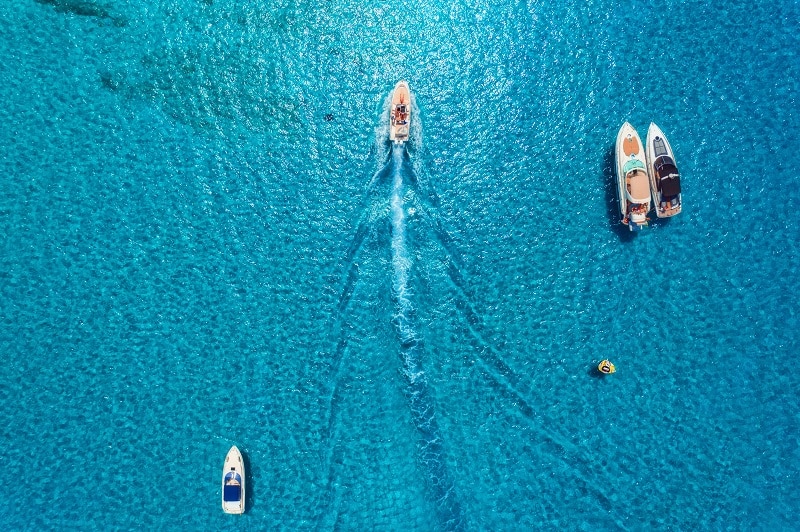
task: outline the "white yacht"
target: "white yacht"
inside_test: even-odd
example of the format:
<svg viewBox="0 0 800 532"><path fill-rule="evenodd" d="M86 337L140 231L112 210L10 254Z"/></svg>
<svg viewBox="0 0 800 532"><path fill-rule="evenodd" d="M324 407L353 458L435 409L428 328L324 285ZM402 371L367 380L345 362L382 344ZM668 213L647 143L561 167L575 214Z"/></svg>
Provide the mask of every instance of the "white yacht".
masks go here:
<svg viewBox="0 0 800 532"><path fill-rule="evenodd" d="M391 141L397 143L401 144L408 140L411 115L410 91L407 81L400 81L396 85L393 91L390 115L390 132L389 136Z"/></svg>
<svg viewBox="0 0 800 532"><path fill-rule="evenodd" d="M224 512L230 514L243 514L245 509L245 472L243 458L238 448L234 444L228 452L224 463L222 479L222 507Z"/></svg>
<svg viewBox="0 0 800 532"><path fill-rule="evenodd" d="M650 123L647 135L646 149L648 169L650 180L650 185L655 206L656 215L660 218L666 218L679 214L682 209L681 187L679 174L671 146L661 130L655 123Z"/></svg>
<svg viewBox="0 0 800 532"><path fill-rule="evenodd" d="M644 149L639 136L635 129L626 121L619 131L616 141L615 153L617 177L617 192L623 223L627 225L631 231L638 231L648 225L647 213L650 209L651 198Z"/></svg>

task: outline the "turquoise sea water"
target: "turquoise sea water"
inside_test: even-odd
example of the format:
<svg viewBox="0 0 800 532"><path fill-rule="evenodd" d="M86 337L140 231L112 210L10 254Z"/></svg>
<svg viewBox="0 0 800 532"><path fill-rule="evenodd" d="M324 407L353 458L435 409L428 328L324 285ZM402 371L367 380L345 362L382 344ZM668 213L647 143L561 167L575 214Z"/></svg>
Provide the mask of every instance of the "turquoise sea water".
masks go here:
<svg viewBox="0 0 800 532"><path fill-rule="evenodd" d="M204 0L10 0L0 5L0 233L0 425L2 448L0 527L6 530L267 530L490 530L795 529L800 512L800 325L798 318L800 167L793 150L800 130L800 6L795 2L516 2L323 2ZM684 213L632 237L617 221L611 144L625 119L645 135L650 120L658 123L671 141L683 177ZM222 461L232 443L244 451L248 468L248 512L243 516L224 516L219 503ZM387 96L399 79L408 79L414 96L414 129L406 152L387 145ZM618 366L616 375L600 379L591 369L606 356Z"/></svg>

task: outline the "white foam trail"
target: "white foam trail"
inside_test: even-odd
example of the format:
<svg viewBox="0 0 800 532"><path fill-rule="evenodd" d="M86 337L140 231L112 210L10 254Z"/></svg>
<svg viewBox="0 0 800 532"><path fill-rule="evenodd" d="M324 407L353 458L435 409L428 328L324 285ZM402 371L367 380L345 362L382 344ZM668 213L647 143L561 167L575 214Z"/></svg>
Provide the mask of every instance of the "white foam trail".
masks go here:
<svg viewBox="0 0 800 532"><path fill-rule="evenodd" d="M462 529L463 522L461 510L455 495L454 484L449 480L443 457L444 451L435 416L433 401L427 388L426 377L418 359L424 347L414 327L414 309L409 284L410 272L413 265L408 253L406 241L406 215L404 203L403 164L404 146L394 145L393 150L393 183L391 201L392 229L392 261L395 275L393 287L396 303L396 311L393 320L397 329L400 342L404 373L409 382L407 392L414 421L422 439L420 458L427 468L443 530Z"/></svg>
<svg viewBox="0 0 800 532"><path fill-rule="evenodd" d="M399 302L404 305L408 305L407 291L408 271L411 265L406 253L405 244L405 214L402 196L403 185L401 172L402 158L402 150L399 146L394 148L394 163L393 184L391 204L393 231L392 241L393 263L396 276L394 286Z"/></svg>
<svg viewBox="0 0 800 532"><path fill-rule="evenodd" d="M393 231L391 244L392 250L392 259L395 275L393 288L395 293L397 309L394 318L402 345L407 346L417 343L418 338L410 318L415 310L411 301L411 291L408 285L410 271L412 264L407 252L405 240L405 223L406 217L403 196L403 180L401 171L403 163L403 146L395 146L393 150L394 167L391 206ZM412 385L424 375L408 349L404 349L405 372Z"/></svg>

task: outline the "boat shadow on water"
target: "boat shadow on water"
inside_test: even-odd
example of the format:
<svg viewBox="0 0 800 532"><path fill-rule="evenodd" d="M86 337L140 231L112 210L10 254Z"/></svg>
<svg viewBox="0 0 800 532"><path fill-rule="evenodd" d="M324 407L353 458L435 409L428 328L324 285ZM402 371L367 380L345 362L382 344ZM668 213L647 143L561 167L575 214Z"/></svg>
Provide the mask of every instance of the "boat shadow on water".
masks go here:
<svg viewBox="0 0 800 532"><path fill-rule="evenodd" d="M253 495L258 491L254 489L256 486L253 479L254 477L251 467L251 462L249 457L249 453L241 452L244 466L245 476L245 505L244 512L248 513L254 506L257 498Z"/></svg>
<svg viewBox="0 0 800 532"><path fill-rule="evenodd" d="M655 210L652 210L649 216L650 219L649 224L652 228L661 228L665 227L672 221L673 217L660 218L656 215Z"/></svg>

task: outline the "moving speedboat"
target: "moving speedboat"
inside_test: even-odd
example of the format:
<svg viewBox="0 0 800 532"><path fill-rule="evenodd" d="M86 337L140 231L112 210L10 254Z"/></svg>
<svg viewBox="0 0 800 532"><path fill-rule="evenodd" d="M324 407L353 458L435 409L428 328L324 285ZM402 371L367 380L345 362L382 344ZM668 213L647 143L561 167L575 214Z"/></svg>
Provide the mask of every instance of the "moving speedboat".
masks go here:
<svg viewBox="0 0 800 532"><path fill-rule="evenodd" d="M408 140L409 134L409 128L411 115L410 94L408 83L404 81L400 81L396 85L393 91L390 115L390 132L389 137L392 142L403 143Z"/></svg>
<svg viewBox="0 0 800 532"><path fill-rule="evenodd" d="M616 141L615 155L618 186L617 190L621 214L623 217L622 222L627 225L631 231L639 231L648 224L647 214L650 209L651 198L644 150L639 136L635 129L626 121L619 131Z"/></svg>
<svg viewBox="0 0 800 532"><path fill-rule="evenodd" d="M671 217L681 212L682 207L680 177L674 158L673 152L669 143L660 128L654 123L650 123L647 135L646 149L648 169L652 194L655 205L656 215L660 218Z"/></svg>
<svg viewBox="0 0 800 532"><path fill-rule="evenodd" d="M223 469L222 486L222 507L224 512L230 514L243 514L245 509L245 474L243 458L238 448L234 444L228 452L225 461Z"/></svg>

